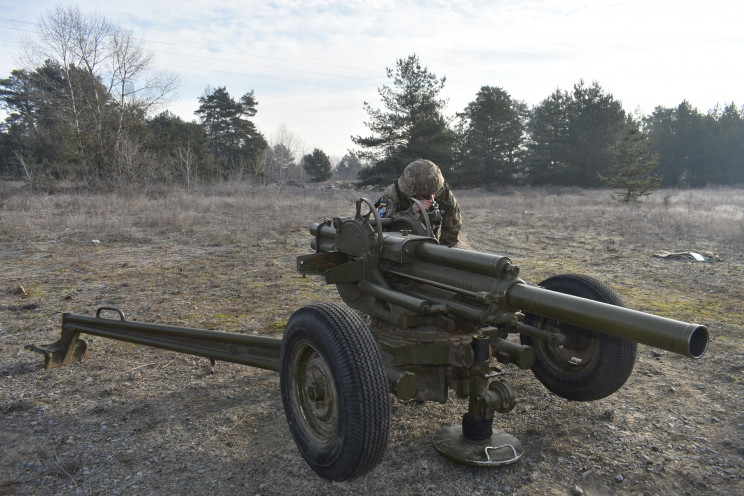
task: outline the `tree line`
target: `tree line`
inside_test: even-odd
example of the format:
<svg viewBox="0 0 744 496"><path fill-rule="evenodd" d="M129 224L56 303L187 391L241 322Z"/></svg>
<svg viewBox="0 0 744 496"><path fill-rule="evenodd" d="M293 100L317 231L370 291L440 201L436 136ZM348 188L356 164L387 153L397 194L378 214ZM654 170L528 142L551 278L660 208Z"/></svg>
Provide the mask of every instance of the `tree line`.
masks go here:
<svg viewBox="0 0 744 496"><path fill-rule="evenodd" d="M377 109L366 103L368 136L351 136L358 150L348 152L333 169L329 157L318 148L300 157L296 138L283 127L273 139L267 139L250 120L258 112L258 99L252 90L235 99L225 87L209 88L198 99L197 120L188 122L162 108L178 82L173 76L154 70L152 56L126 31L97 16L85 16L75 8L59 7L43 16L37 40L22 49L27 68L13 70L8 78L0 79L0 104L8 115L0 127L0 176L24 179L31 187L50 189L61 180L109 188L158 183L191 187L198 183L230 179L285 183L289 181L323 181L332 177L383 186L396 178L408 162L426 157L439 165L452 186L467 187L494 184L549 184L588 187L607 185L617 189L617 198L626 202L657 187L690 187L744 184L744 109L732 103L701 113L686 101L673 108L657 107L651 115L641 116L626 112L619 101L595 82L578 81L571 90L558 89L533 108L497 86L483 86L464 110L448 116L442 93L447 80L430 72L413 53L386 70L391 83L378 89L383 107Z"/></svg>
<svg viewBox="0 0 744 496"><path fill-rule="evenodd" d="M384 183L395 178L412 159L426 156L441 166L450 184L465 186L496 184L547 184L593 187L608 185L642 194L646 188L744 184L744 110L731 103L702 114L685 100L674 108L656 107L651 115L639 116L626 112L619 101L595 82L578 81L570 91L558 89L531 109L500 87L483 86L463 111L448 119L445 113L445 102L440 95L446 81L422 66L416 54L396 61L396 66L387 70L393 85L379 88L383 109L367 106L369 136L354 136L353 141L364 150L358 155L373 165L360 171L360 180L371 184Z"/></svg>
<svg viewBox="0 0 744 496"><path fill-rule="evenodd" d="M29 68L17 69L0 81L0 106L8 115L0 126L0 176L25 180L34 189L53 189L61 180L99 188L139 187L154 183L175 184L189 188L196 184L226 179L283 182L291 180L327 180L332 174L330 159L321 149L298 158L298 140L284 128L278 131L273 143L268 141L251 120L257 112L258 101L252 90L235 99L225 87L209 88L198 99L197 120L187 122L163 108L178 82L172 75L154 70L152 57L130 32L110 23L104 17L83 15L76 7L60 7L43 15L40 23L39 40L24 45L21 56ZM345 163L354 165L354 157L345 157Z"/></svg>

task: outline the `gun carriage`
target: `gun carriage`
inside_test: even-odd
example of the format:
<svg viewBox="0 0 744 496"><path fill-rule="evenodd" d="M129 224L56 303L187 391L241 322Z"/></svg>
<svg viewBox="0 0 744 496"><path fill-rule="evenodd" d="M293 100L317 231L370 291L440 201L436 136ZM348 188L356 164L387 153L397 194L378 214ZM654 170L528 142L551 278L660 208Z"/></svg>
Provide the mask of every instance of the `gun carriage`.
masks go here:
<svg viewBox="0 0 744 496"><path fill-rule="evenodd" d="M412 209L389 218L380 218L372 202L363 198L357 201L354 217L336 217L310 226L313 253L297 257L298 273L323 276L327 284L335 284L344 305L328 303L304 306L290 317L282 339L127 321L118 307L100 307L94 316L63 314L61 339L51 345L27 347L44 355L46 368L58 366L85 355L87 344L79 335L90 334L278 371L283 404L290 430L301 454L319 476L334 480L350 480L371 471L381 460L387 441L390 418L390 392L404 400L447 402L450 392L469 401L460 423L440 430L434 437L434 448L449 459L474 466L500 466L516 462L523 456L523 446L515 437L493 426L495 413L511 411L517 399L499 363L531 370L541 383L558 396L575 401L594 401L612 394L624 384L635 366L637 342L697 359L704 355L709 341L706 327L626 309L618 295L601 281L582 275L557 275L533 287L519 278L520 269L507 257L441 246L433 234L432 224L439 218L435 208L423 216ZM103 311L114 311L119 318L101 317Z"/></svg>

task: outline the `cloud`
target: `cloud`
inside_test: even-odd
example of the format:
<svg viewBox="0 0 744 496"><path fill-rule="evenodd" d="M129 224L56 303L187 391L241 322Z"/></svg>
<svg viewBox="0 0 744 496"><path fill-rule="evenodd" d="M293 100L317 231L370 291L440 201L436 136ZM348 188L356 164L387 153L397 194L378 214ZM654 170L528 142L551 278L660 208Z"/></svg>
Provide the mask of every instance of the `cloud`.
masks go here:
<svg viewBox="0 0 744 496"><path fill-rule="evenodd" d="M365 134L363 101L377 101L377 88L389 83L384 68L394 67L396 59L415 53L434 74L448 78L442 96L449 99L450 114L463 109L482 85L500 86L514 97L535 106L557 88L570 89L578 80L597 81L631 111L637 106L650 113L655 105L676 106L685 98L705 112L719 101L744 103L744 66L737 62L744 48L738 3L723 0L663 2L643 0L564 0L560 2L536 0L450 0L290 1L212 1L134 0L119 3L77 2L82 12L103 14L110 20L133 29L155 53L161 68L178 73L181 79L180 98L172 110L190 120L205 86L225 86L235 98L252 89L260 101L257 125L267 134L283 123L302 138L332 154L341 154L352 145L349 134ZM12 3L2 16L33 22L42 11L56 7L57 0ZM13 47L7 42L0 54L0 69L12 70L11 62L3 59ZM3 36L15 38L16 34L5 30Z"/></svg>

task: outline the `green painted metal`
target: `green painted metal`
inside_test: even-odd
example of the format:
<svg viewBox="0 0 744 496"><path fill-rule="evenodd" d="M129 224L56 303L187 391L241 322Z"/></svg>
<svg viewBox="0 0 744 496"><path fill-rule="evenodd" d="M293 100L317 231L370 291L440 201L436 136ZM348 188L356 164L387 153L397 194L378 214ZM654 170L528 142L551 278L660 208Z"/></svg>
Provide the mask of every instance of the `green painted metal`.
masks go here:
<svg viewBox="0 0 744 496"><path fill-rule="evenodd" d="M497 467L512 464L520 460L524 453L524 449L520 441L510 434L498 429L494 429L492 436L485 440L475 441L464 438L460 426L455 425L440 429L435 435L433 441L435 449L450 460L467 465L479 467Z"/></svg>
<svg viewBox="0 0 744 496"><path fill-rule="evenodd" d="M510 387L501 381L494 381L487 362L479 362L474 352L475 344L487 338L490 356L502 363L512 363L521 368L532 368L536 361L536 348L506 339L511 333L525 336L568 360L583 360L582 366L589 366L599 345L589 336L576 342L577 328L652 346L693 358L701 358L707 349L709 337L705 326L678 321L528 285L519 277L520 269L508 257L442 246L423 229L393 231L391 226L410 226L414 221L394 218L386 223L371 208L370 215L361 215L361 206L370 202L359 201L355 217L339 217L309 226L315 253L298 257L298 272L324 276L327 283L336 284L339 294L346 304L371 317L371 328L386 365L391 389L396 394L405 371L416 378L415 399L445 402L450 388L455 383L457 395L469 397L468 417L474 420L476 427L457 427L460 437L473 435L472 429L487 429L496 411L500 411L514 399ZM452 442L453 432L448 432L437 443L449 447L445 455L472 464L482 463L484 454L466 455L468 443ZM523 323L523 312L564 324L547 330ZM573 362L550 364L574 373ZM518 457L512 454L504 456L510 460ZM408 388L404 394L408 397L413 389Z"/></svg>
<svg viewBox="0 0 744 496"><path fill-rule="evenodd" d="M53 368L67 363L74 358L82 358L82 353L74 354L80 334L94 335L218 360L278 371L280 366L281 339L157 324L145 323L126 320L122 311L114 307L100 307L94 317L67 313L63 314L61 338L55 343L45 346L30 345L29 349L45 354L45 368ZM100 316L103 310L110 310L119 313L119 319L104 318Z"/></svg>
<svg viewBox="0 0 744 496"><path fill-rule="evenodd" d="M343 250L346 256L340 266L324 271L317 268L312 272L298 265L299 272L325 275L328 283L356 285L360 296L347 287L339 290L348 305L401 328L422 323L394 309L380 306L380 300L420 315L447 314L481 326L505 325L518 326L517 312L524 311L598 332L626 339L694 358L702 357L707 349L709 338L706 326L675 320L530 286L518 278L519 268L507 257L442 246L429 237L386 232L382 237L370 226L365 227L364 220L357 218L335 218L333 224L312 224L309 232L324 242L313 244L317 250ZM371 247L381 243L383 248L381 260L375 261L369 255ZM312 266L312 255L303 257L305 265ZM528 330L521 326L528 334L541 335L539 330ZM371 283L382 278L389 287ZM362 266L364 270L346 270L347 266ZM318 251L318 257L324 260L328 253ZM347 233L354 233L353 239L346 239Z"/></svg>
<svg viewBox="0 0 744 496"><path fill-rule="evenodd" d="M507 308L518 309L605 334L630 340L693 358L701 358L706 351L708 344L708 332L705 326L683 322L621 307L576 297L524 284L511 286L504 298Z"/></svg>

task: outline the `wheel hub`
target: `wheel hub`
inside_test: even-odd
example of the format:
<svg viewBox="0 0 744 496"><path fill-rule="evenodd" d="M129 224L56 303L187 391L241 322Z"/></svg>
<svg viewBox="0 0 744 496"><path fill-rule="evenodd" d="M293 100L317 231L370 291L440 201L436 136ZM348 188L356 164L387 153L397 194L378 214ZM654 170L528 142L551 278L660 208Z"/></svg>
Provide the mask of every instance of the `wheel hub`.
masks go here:
<svg viewBox="0 0 744 496"><path fill-rule="evenodd" d="M317 356L312 358L308 364L308 368L306 378L306 392L307 396L311 401L311 407L313 415L321 420L327 420L331 411L331 399L328 395L328 380L321 364L317 363L319 358L321 357Z"/></svg>
<svg viewBox="0 0 744 496"><path fill-rule="evenodd" d="M318 442L325 443L330 442L336 433L338 420L337 394L332 378L332 373L326 361L314 347L306 343L296 351L293 366L295 381L295 385L293 393L300 411L300 417L310 433L317 438Z"/></svg>
<svg viewBox="0 0 744 496"><path fill-rule="evenodd" d="M596 341L583 333L572 329L568 326L557 323L546 327L550 330L561 333L566 337L564 345L558 346L553 346L542 342L538 343L546 357L556 369L563 371L564 373L579 372L585 367L589 365L596 354Z"/></svg>

